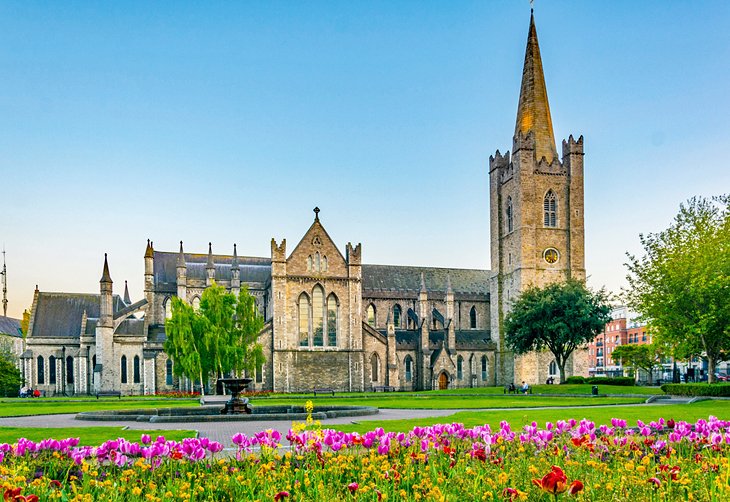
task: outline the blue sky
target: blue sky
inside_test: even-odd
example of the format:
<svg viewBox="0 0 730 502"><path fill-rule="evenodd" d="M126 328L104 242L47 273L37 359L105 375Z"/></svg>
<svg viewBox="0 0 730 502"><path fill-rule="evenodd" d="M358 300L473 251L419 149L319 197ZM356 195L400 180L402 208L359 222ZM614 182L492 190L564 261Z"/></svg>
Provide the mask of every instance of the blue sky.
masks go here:
<svg viewBox="0 0 730 502"><path fill-rule="evenodd" d="M144 247L149 237L159 250L174 250L181 238L189 251L205 251L210 240L216 252L229 253L235 241L241 254L268 257L271 237L286 238L291 249L310 225L314 205L335 243L361 242L366 263L489 268L488 157L511 146L529 17L527 0L439 2L1 2L0 13L0 178L2 208L0 239L7 251L10 315L18 316L31 302L35 283L44 291L97 292L104 252L109 253L111 274L120 293L126 278L134 300L142 296ZM571 134L585 136L586 255L590 284L617 291L624 284L626 252L640 252L638 235L666 228L683 200L730 191L730 99L729 3L725 1L536 1L535 13L557 142Z"/></svg>

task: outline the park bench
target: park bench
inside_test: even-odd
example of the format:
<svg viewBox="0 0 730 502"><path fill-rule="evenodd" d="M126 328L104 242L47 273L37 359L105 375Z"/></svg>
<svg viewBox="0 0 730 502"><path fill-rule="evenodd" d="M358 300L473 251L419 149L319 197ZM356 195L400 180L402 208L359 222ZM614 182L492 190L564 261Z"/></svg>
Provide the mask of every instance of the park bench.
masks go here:
<svg viewBox="0 0 730 502"><path fill-rule="evenodd" d="M509 384L504 386L503 394L517 394L519 393L519 389L513 384Z"/></svg>
<svg viewBox="0 0 730 502"><path fill-rule="evenodd" d="M395 392L395 387L391 386L374 386L373 389L374 392Z"/></svg>
<svg viewBox="0 0 730 502"><path fill-rule="evenodd" d="M116 397L120 399L121 399L121 392L119 391L101 391L96 393L96 398L98 399L101 397Z"/></svg>
<svg viewBox="0 0 730 502"><path fill-rule="evenodd" d="M313 391L315 397L319 394L330 394L333 396L335 395L335 391L333 389L329 388L314 388Z"/></svg>

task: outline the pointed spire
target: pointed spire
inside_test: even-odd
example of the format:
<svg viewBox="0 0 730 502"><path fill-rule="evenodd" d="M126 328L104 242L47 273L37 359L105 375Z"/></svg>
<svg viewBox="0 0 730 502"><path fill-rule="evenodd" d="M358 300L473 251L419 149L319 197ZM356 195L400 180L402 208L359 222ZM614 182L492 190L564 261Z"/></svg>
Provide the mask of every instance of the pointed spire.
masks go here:
<svg viewBox="0 0 730 502"><path fill-rule="evenodd" d="M427 292L426 288L425 283L424 273L422 271L421 273L421 287L420 292Z"/></svg>
<svg viewBox="0 0 730 502"><path fill-rule="evenodd" d="M178 266L176 267L185 267L186 265L184 253L183 248L183 242L181 239L180 243L180 247L176 265Z"/></svg>
<svg viewBox="0 0 730 502"><path fill-rule="evenodd" d="M238 269L239 267L238 259L237 254L237 247L235 243L234 242L234 247L232 263L232 269Z"/></svg>
<svg viewBox="0 0 730 502"><path fill-rule="evenodd" d="M207 261L206 268L214 268L213 256L212 251L212 244L213 243L209 242L209 248Z"/></svg>
<svg viewBox="0 0 730 502"><path fill-rule="evenodd" d="M538 161L544 156L550 163L557 155L549 105L538 40L535 25L534 14L531 14L518 108L515 132L515 136L521 133L524 138L531 130L535 140L535 154Z"/></svg>
<svg viewBox="0 0 730 502"><path fill-rule="evenodd" d="M148 238L147 243L147 245L144 257L147 258L152 258L154 257L153 248L150 240Z"/></svg>
<svg viewBox="0 0 730 502"><path fill-rule="evenodd" d="M103 272L100 282L105 283L112 283L112 280L110 276L107 258L107 253L105 253Z"/></svg>
<svg viewBox="0 0 730 502"><path fill-rule="evenodd" d="M129 293L127 281L125 279L124 299L124 303L127 305L131 305L132 302L131 301Z"/></svg>
<svg viewBox="0 0 730 502"><path fill-rule="evenodd" d="M450 278L450 273L447 273L447 294L453 294L453 291Z"/></svg>

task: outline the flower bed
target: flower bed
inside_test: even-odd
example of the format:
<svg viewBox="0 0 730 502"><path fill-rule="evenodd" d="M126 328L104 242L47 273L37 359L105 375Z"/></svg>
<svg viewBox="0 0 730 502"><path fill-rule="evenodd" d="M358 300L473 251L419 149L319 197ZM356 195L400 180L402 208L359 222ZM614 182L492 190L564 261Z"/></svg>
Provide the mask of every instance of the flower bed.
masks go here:
<svg viewBox="0 0 730 502"><path fill-rule="evenodd" d="M122 440L109 441L97 447L81 447L75 439L34 442L22 439L13 445L0 443L0 483L6 500L178 500L527 500L728 500L730 493L728 455L730 448L730 423L711 417L693 424L661 420L627 429L625 421L613 419L611 424L598 426L590 421L548 423L544 429L533 424L514 432L506 422L493 432L487 425L468 429L459 424L418 427L407 433L388 433L380 429L361 434L297 427L283 437L276 431L263 431L250 438L238 433L232 438L237 450L230 455L221 454L222 444L204 439L187 439L177 442L143 436L138 444ZM289 451L280 450L279 445L292 446Z"/></svg>

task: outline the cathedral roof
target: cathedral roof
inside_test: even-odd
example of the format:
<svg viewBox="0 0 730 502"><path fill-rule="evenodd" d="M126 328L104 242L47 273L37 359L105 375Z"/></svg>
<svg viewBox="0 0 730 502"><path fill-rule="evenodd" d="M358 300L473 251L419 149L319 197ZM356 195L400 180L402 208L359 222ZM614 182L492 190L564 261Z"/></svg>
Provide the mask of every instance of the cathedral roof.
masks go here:
<svg viewBox="0 0 730 502"><path fill-rule="evenodd" d="M16 337L22 337L21 329L20 324L20 320L4 316L0 316L0 335L8 335Z"/></svg>
<svg viewBox="0 0 730 502"><path fill-rule="evenodd" d="M424 267L362 264L362 284L364 296L373 291L405 291L417 293L421 288L421 273L423 277L427 292L446 293L450 282L451 288L455 294L468 294L487 295L489 291L489 270Z"/></svg>
<svg viewBox="0 0 730 502"><path fill-rule="evenodd" d="M265 283L269 281L271 276L271 258L247 257L238 256L237 261L240 272L240 278L242 282L254 282ZM154 251L154 276L156 285L171 284L177 284L177 260L180 253L174 252L164 252ZM206 268L209 258L209 254L184 253L187 279L206 279ZM215 269L215 279L225 281L230 281L233 256L229 255L212 255L212 259Z"/></svg>
<svg viewBox="0 0 730 502"><path fill-rule="evenodd" d="M526 136L530 132L534 135L536 160L540 160L544 156L549 164L557 157L557 153L541 58L537 35L535 26L534 15L531 15L522 79L515 130L515 136Z"/></svg>
<svg viewBox="0 0 730 502"><path fill-rule="evenodd" d="M456 350L482 350L489 349L493 344L489 330L456 330ZM414 350L418 348L420 335L420 331L415 330L395 329L396 344L397 350ZM429 349L434 350L439 349L446 338L445 330L429 331ZM387 330L379 330L382 334L387 335Z"/></svg>
<svg viewBox="0 0 730 502"><path fill-rule="evenodd" d="M100 294L57 293L39 292L33 318L32 332L28 336L37 337L79 337L84 310L89 318L98 318L100 314ZM112 304L114 312L120 310L126 306L119 295L113 295Z"/></svg>

